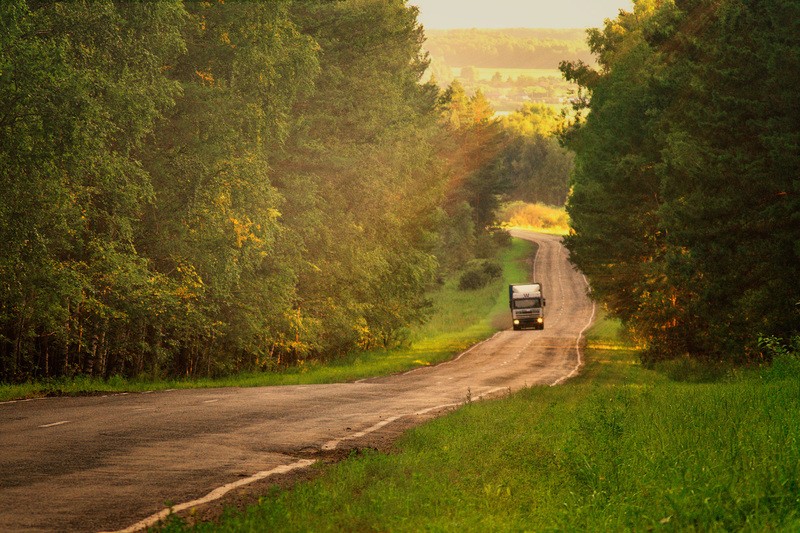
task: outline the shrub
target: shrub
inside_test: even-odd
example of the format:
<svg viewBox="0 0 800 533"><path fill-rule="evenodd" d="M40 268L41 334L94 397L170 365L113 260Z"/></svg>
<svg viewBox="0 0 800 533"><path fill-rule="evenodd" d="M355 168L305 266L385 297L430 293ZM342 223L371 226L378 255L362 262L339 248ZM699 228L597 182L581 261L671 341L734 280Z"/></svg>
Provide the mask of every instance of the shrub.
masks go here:
<svg viewBox="0 0 800 533"><path fill-rule="evenodd" d="M475 258L492 258L497 256L500 249L508 248L511 244L511 236L507 230L501 227L493 226L486 229L486 231L477 236L475 244Z"/></svg>
<svg viewBox="0 0 800 533"><path fill-rule="evenodd" d="M541 229L555 229L565 231L569 229L569 219L564 208L560 207L550 206L539 203L535 204L530 204L520 201L516 201L503 206L499 215L500 220L511 226Z"/></svg>
<svg viewBox="0 0 800 533"><path fill-rule="evenodd" d="M783 379L800 376L800 335L796 335L789 339L787 343L776 337L772 336L767 337L759 336L758 343L763 355L771 361L771 365L766 371L764 375L765 379Z"/></svg>
<svg viewBox="0 0 800 533"><path fill-rule="evenodd" d="M502 276L502 267L498 262L490 260L481 259L470 261L459 279L459 290L475 290L484 287L492 281Z"/></svg>

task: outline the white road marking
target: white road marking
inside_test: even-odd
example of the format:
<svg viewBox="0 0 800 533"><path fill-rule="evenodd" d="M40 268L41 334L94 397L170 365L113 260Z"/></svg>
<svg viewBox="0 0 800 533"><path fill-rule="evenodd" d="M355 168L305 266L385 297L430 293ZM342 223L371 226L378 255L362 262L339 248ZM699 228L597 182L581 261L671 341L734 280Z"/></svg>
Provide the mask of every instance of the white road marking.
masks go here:
<svg viewBox="0 0 800 533"><path fill-rule="evenodd" d="M219 399L210 399L212 400L207 400L202 403L212 403L220 401Z"/></svg>
<svg viewBox="0 0 800 533"><path fill-rule="evenodd" d="M322 446L322 450L335 450L341 442L361 437L373 432L401 418L404 415L397 415L384 420L365 430L357 433L329 441Z"/></svg>
<svg viewBox="0 0 800 533"><path fill-rule="evenodd" d="M567 375L557 380L550 385L552 386L556 386L573 377L578 373L583 364L582 352L580 343L584 333L592 324L596 310L596 303L592 299L592 312L590 318L584 327L580 332L576 340L576 350L578 357L578 361L574 369ZM585 275L582 275L583 278L590 292L591 288Z"/></svg>
<svg viewBox="0 0 800 533"><path fill-rule="evenodd" d="M120 530L114 533L132 533L153 526L171 514L175 513L219 499L232 490L251 483L262 480L274 475L287 473L294 470L308 467L315 463L315 460L305 459L286 465L279 466L268 471L259 472L251 476L222 486L215 489L204 497L171 507L153 515L124 529Z"/></svg>
<svg viewBox="0 0 800 533"><path fill-rule="evenodd" d="M37 426L40 428L48 428L65 424L69 423L71 421L61 421L53 423Z"/></svg>
<svg viewBox="0 0 800 533"><path fill-rule="evenodd" d="M0 402L0 405L8 404L21 403L53 399L55 397L39 397L35 398L26 398L14 400L11 400Z"/></svg>
<svg viewBox="0 0 800 533"><path fill-rule="evenodd" d="M407 414L402 414L391 417L376 424L360 432L349 435L336 439L330 440L322 446L322 450L335 450L342 442L362 437L379 429L405 416L410 416ZM414 416L420 416L432 411L461 406L465 402L458 402L439 405L411 413ZM483 393L474 397L475 401L481 399L496 392L503 390L509 390L509 387L497 387Z"/></svg>

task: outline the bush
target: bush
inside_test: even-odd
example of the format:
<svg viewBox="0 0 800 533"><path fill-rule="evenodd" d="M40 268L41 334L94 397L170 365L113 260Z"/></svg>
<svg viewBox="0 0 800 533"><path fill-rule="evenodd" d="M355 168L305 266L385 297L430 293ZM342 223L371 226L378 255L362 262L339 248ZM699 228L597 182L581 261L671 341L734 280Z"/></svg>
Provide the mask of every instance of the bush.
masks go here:
<svg viewBox="0 0 800 533"><path fill-rule="evenodd" d="M540 203L530 204L520 201L516 201L505 205L501 208L499 216L500 220L506 224L515 227L520 227L540 229L549 229L565 231L569 230L569 219L564 207L549 206Z"/></svg>
<svg viewBox="0 0 800 533"><path fill-rule="evenodd" d="M800 335L796 335L789 339L787 343L776 337L772 336L767 337L759 336L758 343L762 351L762 355L770 360L771 364L764 374L764 378L769 380L778 379L783 379L800 376Z"/></svg>
<svg viewBox="0 0 800 533"><path fill-rule="evenodd" d="M482 232L477 236L475 244L475 257L481 259L481 258L488 259L496 257L501 249L508 248L511 244L511 236L507 230L500 227L495 226L487 228L486 232Z"/></svg>
<svg viewBox="0 0 800 533"><path fill-rule="evenodd" d="M484 287L492 281L502 276L502 266L496 261L482 259L480 260L473 260L469 262L466 269L461 275L459 279L459 290L475 290Z"/></svg>

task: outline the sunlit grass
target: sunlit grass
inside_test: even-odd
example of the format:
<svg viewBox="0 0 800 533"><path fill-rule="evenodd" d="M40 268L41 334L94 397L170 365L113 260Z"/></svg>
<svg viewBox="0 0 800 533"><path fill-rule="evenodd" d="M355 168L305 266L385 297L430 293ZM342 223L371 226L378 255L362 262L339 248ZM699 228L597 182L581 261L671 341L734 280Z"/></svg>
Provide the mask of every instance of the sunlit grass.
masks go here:
<svg viewBox="0 0 800 533"><path fill-rule="evenodd" d="M532 204L520 201L516 201L502 205L498 215L501 222L508 227L529 230L548 234L565 236L569 233L569 218L564 207L551 206L539 203Z"/></svg>
<svg viewBox="0 0 800 533"><path fill-rule="evenodd" d="M800 522L800 359L790 358L773 368L745 372L713 384L682 384L637 364L637 353L620 333L619 323L601 318L588 334L589 342L606 348L586 348L587 364L579 377L560 387L539 386L526 389L505 400L469 403L453 414L407 432L392 455L368 452L324 469L318 478L285 491L274 491L245 513L231 513L218 524L199 524L198 530L225 531L671 531L798 531Z"/></svg>
<svg viewBox="0 0 800 533"><path fill-rule="evenodd" d="M491 335L507 324L503 320L507 313L507 284L527 278L527 265L525 261L532 253L534 245L527 241L515 239L511 247L503 253L504 277L480 289L472 291L460 291L457 287L457 275L447 280L443 287L431 292L430 296L434 305L434 314L430 321L411 332L411 342L409 346L393 350L376 349L371 351L352 353L335 361L322 363L308 362L277 372L244 373L216 379L167 380L127 379L116 377L106 380L95 378L79 377L71 379L57 379L18 385L0 385L0 401L54 395L70 395L92 393L134 392L189 388L240 387L332 383L353 381L373 376L386 375L444 361Z"/></svg>

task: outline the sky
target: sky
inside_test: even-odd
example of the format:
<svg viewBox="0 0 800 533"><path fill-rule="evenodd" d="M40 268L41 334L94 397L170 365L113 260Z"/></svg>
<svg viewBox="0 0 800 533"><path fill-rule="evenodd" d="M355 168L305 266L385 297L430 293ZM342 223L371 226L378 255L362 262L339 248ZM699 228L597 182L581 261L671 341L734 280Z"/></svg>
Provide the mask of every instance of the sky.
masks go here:
<svg viewBox="0 0 800 533"><path fill-rule="evenodd" d="M615 18L619 9L632 10L632 0L408 0L409 4L420 8L420 21L426 29L481 28L577 28L601 27L605 18Z"/></svg>

